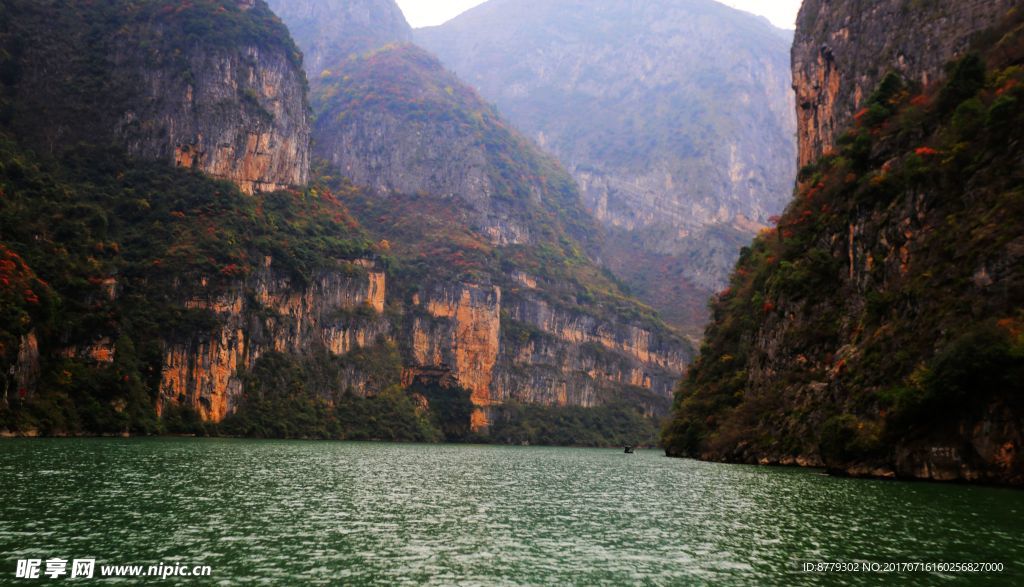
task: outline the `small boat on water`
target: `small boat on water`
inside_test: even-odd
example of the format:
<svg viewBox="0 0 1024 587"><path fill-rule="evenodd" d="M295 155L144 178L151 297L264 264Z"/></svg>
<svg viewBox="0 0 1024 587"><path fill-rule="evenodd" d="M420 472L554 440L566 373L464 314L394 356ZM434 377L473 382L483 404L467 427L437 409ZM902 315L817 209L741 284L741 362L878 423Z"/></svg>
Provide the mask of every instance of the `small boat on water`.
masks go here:
<svg viewBox="0 0 1024 587"><path fill-rule="evenodd" d="M634 447L632 446L626 445L624 448L624 453L627 454L633 454L634 452Z"/></svg>

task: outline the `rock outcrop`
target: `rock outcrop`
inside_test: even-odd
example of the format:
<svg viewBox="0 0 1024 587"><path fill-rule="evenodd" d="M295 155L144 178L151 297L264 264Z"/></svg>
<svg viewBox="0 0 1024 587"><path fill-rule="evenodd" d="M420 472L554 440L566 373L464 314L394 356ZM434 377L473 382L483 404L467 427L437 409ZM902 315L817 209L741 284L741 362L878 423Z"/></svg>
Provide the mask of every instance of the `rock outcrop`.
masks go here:
<svg viewBox="0 0 1024 587"><path fill-rule="evenodd" d="M391 326L382 314L385 295L386 276L369 261L354 262L347 271L322 272L310 284L302 285L272 269L269 257L263 270L228 289L208 294L202 282L184 303L187 308L207 310L216 318L217 325L211 332L197 333L181 341L167 340L157 408L162 411L167 405L186 405L195 409L203 419L218 423L231 413L243 388L241 377L268 351L303 356L318 348L341 356L391 335ZM365 393L365 379L355 375L348 386Z"/></svg>
<svg viewBox="0 0 1024 587"><path fill-rule="evenodd" d="M276 190L308 181L310 132L301 59L287 32L263 2L227 0L173 6L162 3L139 4L122 1L69 5L53 0L26 2L9 2L10 24L1 36L11 60L9 91L15 129L41 151L56 154L70 151L81 145L116 145L138 158L162 160L232 181L248 193Z"/></svg>
<svg viewBox="0 0 1024 587"><path fill-rule="evenodd" d="M801 167L813 162L835 146L835 141L847 128L886 73L893 70L906 79L928 86L943 79L945 65L965 52L973 35L992 26L1004 17L1010 9L1021 4L1016 0L944 0L933 2L912 2L908 0L886 0L864 4L855 4L825 0L805 0L802 5L792 51L793 81L797 102L799 161ZM914 18L913 26L908 26L908 18Z"/></svg>
<svg viewBox="0 0 1024 587"><path fill-rule="evenodd" d="M175 165L198 170L217 178L233 181L246 193L273 191L306 184L309 178L310 130L301 69L282 51L253 45L234 51L210 51L204 48L194 49L186 59L191 78L187 79L173 71L140 69L145 109L124 111L118 130L131 154L141 158L173 161Z"/></svg>
<svg viewBox="0 0 1024 587"><path fill-rule="evenodd" d="M706 298L721 288L741 246L785 206L795 174L795 125L788 58L790 35L761 19L710 1L531 0L486 2L443 25L415 31L416 41L439 56L444 63L496 105L503 116L558 159L578 182L585 206L610 232L601 259L644 301L695 338L706 321Z"/></svg>

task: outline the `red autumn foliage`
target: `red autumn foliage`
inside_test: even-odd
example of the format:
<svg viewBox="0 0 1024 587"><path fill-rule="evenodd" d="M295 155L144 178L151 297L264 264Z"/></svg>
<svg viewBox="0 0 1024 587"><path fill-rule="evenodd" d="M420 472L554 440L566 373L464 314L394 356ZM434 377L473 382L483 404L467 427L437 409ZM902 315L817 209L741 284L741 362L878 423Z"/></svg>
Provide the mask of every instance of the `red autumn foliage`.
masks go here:
<svg viewBox="0 0 1024 587"><path fill-rule="evenodd" d="M1015 79L1011 79L996 91L996 96L1000 96L1007 92L1011 91L1019 85L1018 81Z"/></svg>
<svg viewBox="0 0 1024 587"><path fill-rule="evenodd" d="M0 245L0 292L0 298L6 304L14 304L18 300L31 305L39 305L40 299L35 288L46 288L47 284L39 279L18 254L2 245Z"/></svg>
<svg viewBox="0 0 1024 587"><path fill-rule="evenodd" d="M915 154L919 156L931 156L938 155L939 151L930 147L924 146L926 147L920 147L915 150Z"/></svg>
<svg viewBox="0 0 1024 587"><path fill-rule="evenodd" d="M246 273L245 269L236 264L237 263L232 263L220 269L220 274L225 277L235 277L243 275Z"/></svg>

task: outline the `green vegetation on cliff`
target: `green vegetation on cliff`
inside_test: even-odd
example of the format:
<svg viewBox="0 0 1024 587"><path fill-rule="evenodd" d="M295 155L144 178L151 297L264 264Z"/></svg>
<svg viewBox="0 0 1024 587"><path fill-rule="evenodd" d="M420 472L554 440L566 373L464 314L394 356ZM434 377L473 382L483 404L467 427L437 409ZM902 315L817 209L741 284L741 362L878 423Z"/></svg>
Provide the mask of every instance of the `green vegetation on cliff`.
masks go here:
<svg viewBox="0 0 1024 587"><path fill-rule="evenodd" d="M516 271L525 273L541 282L535 294L558 306L570 309L582 307L608 321L633 321L677 339L654 312L623 291L621 283L589 257L601 246L602 231L583 208L576 183L556 161L543 153L501 119L495 110L427 53L411 44L388 46L346 59L327 69L314 84L317 140L321 143L347 133L359 138L363 132L352 119L366 119L386 128L379 116L393 117L402 128L422 130L424 149L438 149L434 166L465 165L464 173L475 173L478 164L489 185L483 201L474 201L469 194L389 193L367 198L363 190L345 188L337 170L324 163L321 173L334 184L343 201L369 232L388 242L399 286L433 280L491 282L511 288L518 286L508 277ZM529 235L523 242L497 243L480 221L480 216L499 217L497 226L524 226ZM465 149L467 161L453 161L446 148ZM417 169L387 170L388 164L379 164L379 173L417 174ZM316 150L328 157L331 150L321 144ZM383 148L374 157L392 156ZM417 156L409 159L422 164Z"/></svg>
<svg viewBox="0 0 1024 587"><path fill-rule="evenodd" d="M159 340L210 330L216 323L211 313L182 305L197 282L205 279L217 290L243 278L272 258L275 267L302 283L317 270L337 266L345 259L367 256L372 250L343 206L313 186L305 192L281 192L256 199L243 194L232 184L157 163L133 163L117 152L82 148L57 161L37 157L5 135L0 138L0 246L0 295L5 302L0 327L0 362L14 366L22 339L31 333L36 336L43 361L38 395L11 388L7 404L0 404L0 429L51 432L153 432L159 429L155 420L155 390L159 382L162 357ZM88 357L90 348L117 348L112 358Z"/></svg>
<svg viewBox="0 0 1024 587"><path fill-rule="evenodd" d="M920 452L946 446L970 475L1005 482L1022 479L1024 464L1011 448L1021 440L1020 418L1024 408L1024 180L1019 129L1024 127L1024 33L1018 19L978 41L979 50L950 65L947 83L926 93L889 74L856 117L856 126L840 139L838 148L801 172L796 197L773 230L763 232L742 254L729 285L711 304L713 317L700 356L675 396L675 416L662 435L669 454L742 461L791 462L799 456L842 469L862 465L917 475Z"/></svg>
<svg viewBox="0 0 1024 587"><path fill-rule="evenodd" d="M374 347L354 352L352 357L331 357L326 354L297 359L278 354L263 356L246 378L246 386L237 411L218 426L201 426L199 432L251 437L368 440L415 442L458 441L466 438L472 409L468 391L459 388L443 389L419 386L403 389L399 384L402 363L394 344L380 343ZM365 369L369 363L376 364L380 376L392 382L370 396L361 397L340 385L343 370L349 363ZM423 400L430 400L429 409Z"/></svg>
<svg viewBox="0 0 1024 587"><path fill-rule="evenodd" d="M495 441L508 444L603 447L640 446L655 446L658 441L656 421L639 412L636 407L627 403L619 403L590 408L568 406L564 407L549 407L511 403L499 407L496 413L489 436Z"/></svg>

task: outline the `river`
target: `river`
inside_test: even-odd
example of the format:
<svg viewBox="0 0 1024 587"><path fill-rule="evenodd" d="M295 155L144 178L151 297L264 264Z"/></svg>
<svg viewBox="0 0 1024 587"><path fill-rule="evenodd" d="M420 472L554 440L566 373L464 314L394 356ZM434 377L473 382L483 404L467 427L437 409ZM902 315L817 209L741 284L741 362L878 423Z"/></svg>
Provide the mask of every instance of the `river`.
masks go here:
<svg viewBox="0 0 1024 587"><path fill-rule="evenodd" d="M18 559L66 559L96 558L96 574L102 565L210 566L211 575L199 584L578 584L712 584L716 585L887 584L899 578L918 584L1022 584L1024 577L1024 492L986 487L841 479L806 470L728 465L665 458L660 452L561 448L204 439L33 439L0 441L0 585L14 581ZM1002 573L803 573L802 562L995 562L1004 564Z"/></svg>

